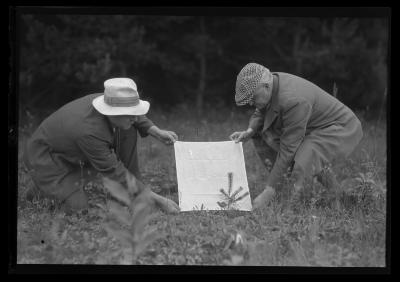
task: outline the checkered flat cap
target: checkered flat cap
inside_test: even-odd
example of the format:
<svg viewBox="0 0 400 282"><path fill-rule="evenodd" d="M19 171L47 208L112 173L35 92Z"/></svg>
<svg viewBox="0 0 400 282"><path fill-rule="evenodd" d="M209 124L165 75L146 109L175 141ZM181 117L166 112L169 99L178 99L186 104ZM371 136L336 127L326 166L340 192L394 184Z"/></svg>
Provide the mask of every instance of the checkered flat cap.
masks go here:
<svg viewBox="0 0 400 282"><path fill-rule="evenodd" d="M272 77L268 69L261 65L256 63L250 63L245 65L240 72L237 77L236 86L235 101L238 106L247 105L253 98L253 93L256 88L260 82L261 78L262 78L264 73L267 72L267 77Z"/></svg>

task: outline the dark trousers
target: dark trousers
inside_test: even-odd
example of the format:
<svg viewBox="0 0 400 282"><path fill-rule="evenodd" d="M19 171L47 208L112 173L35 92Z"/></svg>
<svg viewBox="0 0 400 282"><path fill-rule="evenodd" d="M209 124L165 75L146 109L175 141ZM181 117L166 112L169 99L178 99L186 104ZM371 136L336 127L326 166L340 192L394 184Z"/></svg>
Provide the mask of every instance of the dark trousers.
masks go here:
<svg viewBox="0 0 400 282"><path fill-rule="evenodd" d="M138 162L137 143L138 138L137 133L137 129L132 126L129 130L117 129L115 135L116 145L115 143L117 157L119 158L124 165L134 176L140 180L142 180L142 177L140 171Z"/></svg>
<svg viewBox="0 0 400 282"><path fill-rule="evenodd" d="M262 162L269 172L272 168L273 164L275 163L278 151L272 147L268 145L259 133L256 133L252 138L255 149ZM332 170L324 168L321 165L321 168L315 171L311 176L316 177L317 181L321 183L325 187L329 189L338 189L339 185L334 174ZM291 175L294 179L295 183L298 187L303 187L305 179L307 174L304 170L304 166L300 163L293 161L290 168ZM301 159L310 159L311 162L313 156L304 154L314 151L305 149ZM303 146L307 146L308 139L306 137ZM279 144L275 144L274 148L279 148Z"/></svg>

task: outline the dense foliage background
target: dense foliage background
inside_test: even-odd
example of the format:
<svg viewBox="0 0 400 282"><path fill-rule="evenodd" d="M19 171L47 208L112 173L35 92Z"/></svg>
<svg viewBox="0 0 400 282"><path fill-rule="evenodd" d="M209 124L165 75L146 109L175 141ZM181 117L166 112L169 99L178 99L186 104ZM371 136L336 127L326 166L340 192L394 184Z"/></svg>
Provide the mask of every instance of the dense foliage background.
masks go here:
<svg viewBox="0 0 400 282"><path fill-rule="evenodd" d="M153 106L171 107L184 104L195 107L200 115L206 106L235 108L233 100L236 76L242 67L249 62L258 62L271 70L292 73L311 80L331 94L335 82L338 89L337 97L354 110L366 110L374 114L383 105L387 86L387 76L389 23L387 18L289 17L189 16L54 14L22 13L17 16L19 74L19 96L21 108L34 108L46 106L56 108L69 101L86 94L103 91L103 81L112 77L128 76L135 80L143 98L154 102Z"/></svg>

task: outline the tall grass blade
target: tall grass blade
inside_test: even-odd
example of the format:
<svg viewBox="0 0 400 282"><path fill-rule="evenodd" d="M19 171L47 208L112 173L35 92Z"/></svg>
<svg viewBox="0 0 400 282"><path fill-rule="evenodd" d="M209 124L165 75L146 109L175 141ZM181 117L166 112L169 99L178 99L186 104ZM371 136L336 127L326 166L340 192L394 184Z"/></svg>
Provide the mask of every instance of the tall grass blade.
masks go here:
<svg viewBox="0 0 400 282"><path fill-rule="evenodd" d="M334 82L333 87L333 95L336 99L337 97L338 89L336 83L337 82Z"/></svg>

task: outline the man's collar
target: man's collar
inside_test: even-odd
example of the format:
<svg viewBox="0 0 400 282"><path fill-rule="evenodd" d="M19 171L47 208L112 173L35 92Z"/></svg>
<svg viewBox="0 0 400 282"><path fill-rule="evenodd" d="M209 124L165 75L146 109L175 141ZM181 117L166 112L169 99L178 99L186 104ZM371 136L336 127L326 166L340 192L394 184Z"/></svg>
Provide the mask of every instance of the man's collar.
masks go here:
<svg viewBox="0 0 400 282"><path fill-rule="evenodd" d="M272 110L278 112L278 101L279 83L279 75L276 73L272 73L273 75L273 85L271 99L271 106Z"/></svg>
<svg viewBox="0 0 400 282"><path fill-rule="evenodd" d="M278 95L279 89L279 75L275 73L273 73L273 87L270 107L267 110L265 116L263 129L262 130L263 132L268 129L277 116L279 112L279 99Z"/></svg>

